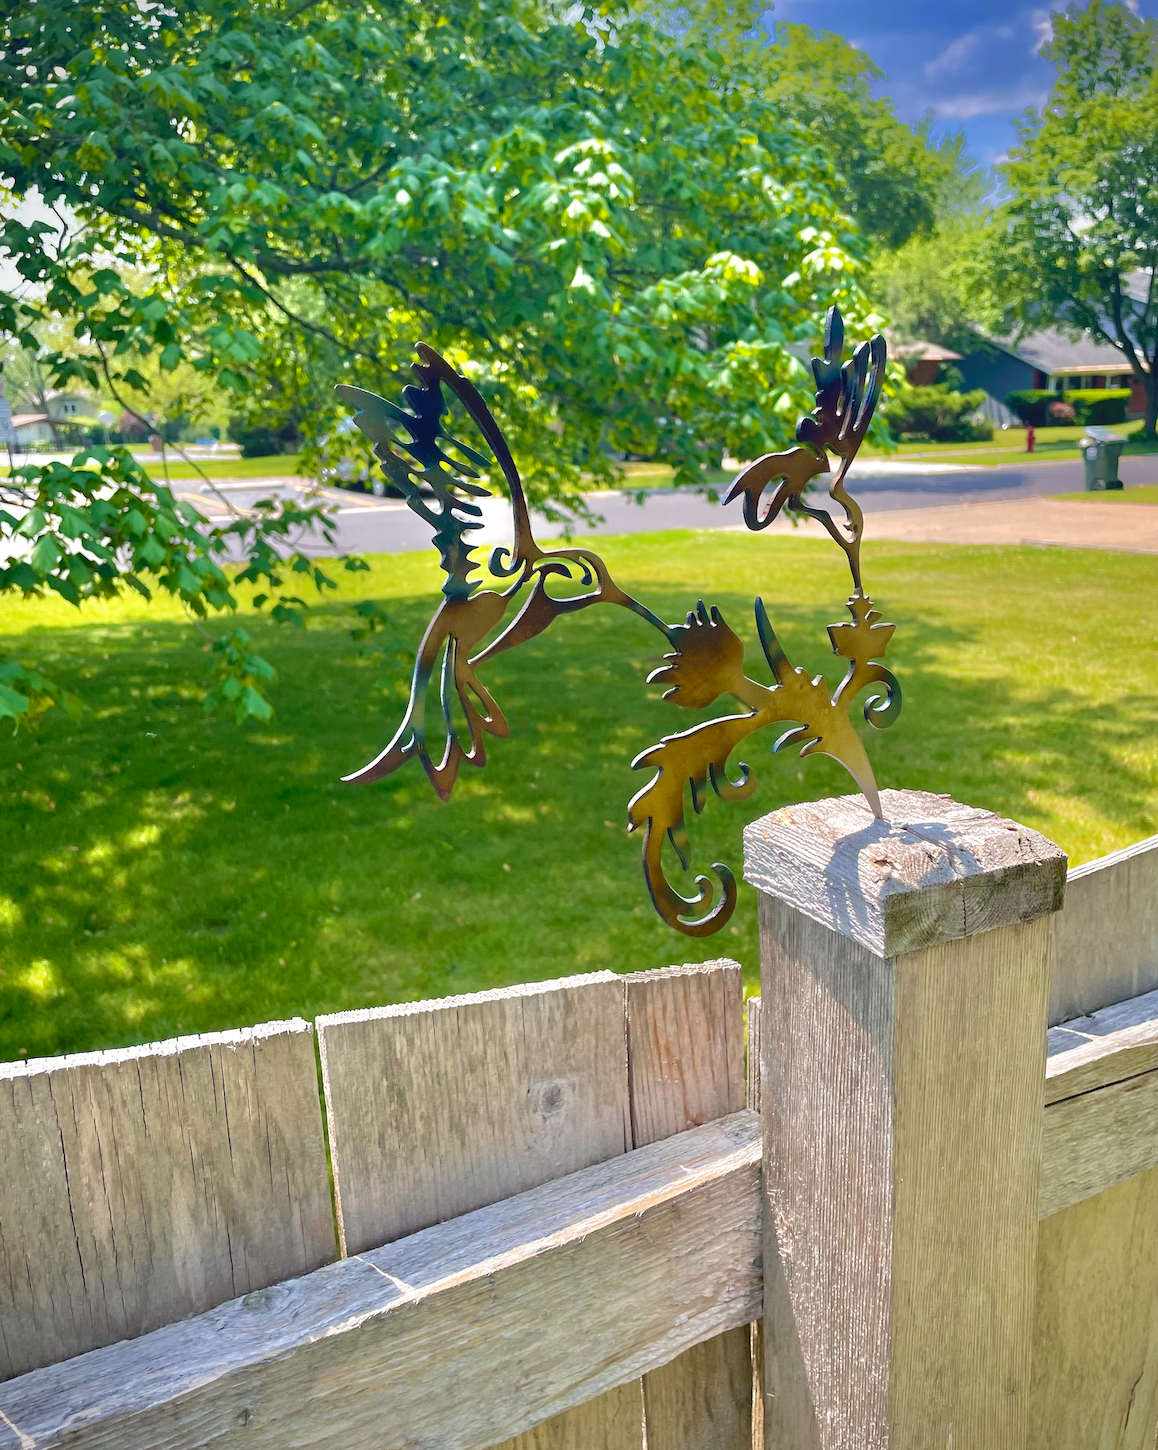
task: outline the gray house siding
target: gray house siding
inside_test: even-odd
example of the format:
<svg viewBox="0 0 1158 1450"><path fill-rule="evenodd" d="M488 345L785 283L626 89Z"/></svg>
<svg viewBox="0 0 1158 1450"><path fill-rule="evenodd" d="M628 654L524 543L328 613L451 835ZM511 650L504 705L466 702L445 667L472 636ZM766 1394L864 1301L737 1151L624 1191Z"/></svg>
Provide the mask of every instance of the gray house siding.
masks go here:
<svg viewBox="0 0 1158 1450"><path fill-rule="evenodd" d="M1009 393L1044 386L1040 373L1030 365L998 349L984 348L965 355L957 366L963 376L967 390L981 389L1002 403Z"/></svg>

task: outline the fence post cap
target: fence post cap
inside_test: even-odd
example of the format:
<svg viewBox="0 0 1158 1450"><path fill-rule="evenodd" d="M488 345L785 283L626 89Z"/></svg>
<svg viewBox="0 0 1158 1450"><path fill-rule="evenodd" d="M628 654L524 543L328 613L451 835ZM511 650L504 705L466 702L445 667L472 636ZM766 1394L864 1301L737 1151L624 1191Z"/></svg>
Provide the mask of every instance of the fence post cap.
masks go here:
<svg viewBox="0 0 1158 1450"><path fill-rule="evenodd" d="M948 796L910 790L881 791L883 820L875 818L861 794L784 807L754 821L746 828L744 876L749 883L885 958L1020 922L1059 910L1065 898L1067 856L1041 833L987 810L965 806Z"/></svg>

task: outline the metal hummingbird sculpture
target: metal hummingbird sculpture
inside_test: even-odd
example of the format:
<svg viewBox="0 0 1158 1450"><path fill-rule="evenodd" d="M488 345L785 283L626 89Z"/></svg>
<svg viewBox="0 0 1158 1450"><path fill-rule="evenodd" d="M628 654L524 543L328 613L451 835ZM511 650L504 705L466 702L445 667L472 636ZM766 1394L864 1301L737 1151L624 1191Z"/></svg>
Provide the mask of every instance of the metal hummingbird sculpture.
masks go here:
<svg viewBox="0 0 1158 1450"><path fill-rule="evenodd" d="M757 779L742 762L737 780L728 778L727 762L742 740L773 723L789 724L772 749L799 744L802 756L825 753L846 767L878 818L881 806L868 756L849 716L855 697L875 685L864 706L865 719L879 729L893 724L901 709L900 685L880 660L895 629L876 612L860 581L861 510L844 487L848 470L866 434L883 382L887 348L879 334L843 362L843 323L835 306L826 319L823 359L812 358L817 407L798 424L795 448L761 457L736 476L723 501L743 500L743 521L753 530L763 529L785 509L818 521L846 554L854 588L847 605L852 620L827 627L833 650L848 666L836 689L790 664L759 597L753 602L758 637L774 683L765 686L745 674L744 645L715 608L699 602L682 623L670 625L616 584L602 560L588 547L543 548L536 542L518 470L501 431L477 389L428 345L418 342L417 384L403 388L403 407L362 389L341 384L336 392L358 410L355 421L411 509L432 527L446 577L441 601L419 645L407 712L387 747L365 767L344 779L351 783L374 782L417 756L442 800L449 799L461 765L484 766L487 736L508 737L507 719L478 674L488 660L541 634L556 618L598 604L615 604L637 613L664 636L671 649L647 681L665 684L664 699L698 709L730 695L743 709L663 738L631 763L657 772L628 805L628 830L642 829L644 874L656 909L667 924L691 936L706 936L722 928L735 909L735 876L724 863L712 863L721 887L719 898L709 876L696 876L697 896L685 897L672 886L664 872L663 845L668 839L685 871L689 860L684 793L688 787L694 812L702 812L709 784L720 799L741 800L753 794ZM482 527L479 500L493 494L479 479L497 465L506 480L513 511L513 544L493 550L488 568L506 587L480 590L470 533ZM447 432L444 387L457 399L484 439L492 458ZM435 668L445 741L437 763L427 747L427 707ZM839 461L828 493L844 517L805 503L803 493L812 479L831 470L830 453ZM583 592L559 597L549 592L548 582L576 584ZM524 589L529 591L509 624L499 629Z"/></svg>

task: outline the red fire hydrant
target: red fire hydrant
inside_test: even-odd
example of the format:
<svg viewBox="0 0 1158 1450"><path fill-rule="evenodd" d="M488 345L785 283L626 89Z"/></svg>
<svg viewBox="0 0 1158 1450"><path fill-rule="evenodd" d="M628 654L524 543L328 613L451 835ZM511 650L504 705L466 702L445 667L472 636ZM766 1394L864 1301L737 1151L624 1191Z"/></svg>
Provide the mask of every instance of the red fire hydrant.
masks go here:
<svg viewBox="0 0 1158 1450"><path fill-rule="evenodd" d="M1031 422L1027 427L1026 449L1027 453L1033 453L1035 445L1035 433L1034 426Z"/></svg>

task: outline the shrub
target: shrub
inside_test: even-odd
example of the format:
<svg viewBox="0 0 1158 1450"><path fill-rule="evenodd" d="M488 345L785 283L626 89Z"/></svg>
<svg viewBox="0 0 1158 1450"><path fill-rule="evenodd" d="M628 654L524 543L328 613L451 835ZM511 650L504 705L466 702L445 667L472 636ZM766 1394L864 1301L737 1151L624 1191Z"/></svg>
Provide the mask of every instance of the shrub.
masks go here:
<svg viewBox="0 0 1158 1450"><path fill-rule="evenodd" d="M1051 406L1059 402L1069 405L1072 410L1072 418L1065 418L1066 422L1074 421L1081 425L1106 425L1124 422L1130 396L1130 389L1085 389L1068 391L1060 395L1050 390L1024 390L1011 393L1006 398L1006 404L1025 423L1040 427L1052 421L1050 414Z"/></svg>
<svg viewBox="0 0 1158 1450"><path fill-rule="evenodd" d="M1073 407L1076 421L1082 425L1111 425L1125 422L1127 409L1131 393L1129 389L1084 389L1064 392L1064 400Z"/></svg>
<svg viewBox="0 0 1158 1450"><path fill-rule="evenodd" d="M1011 392L1005 399L1006 404L1025 424L1040 427L1046 426L1047 422L1046 408L1059 397L1053 390L1037 389Z"/></svg>
<svg viewBox="0 0 1158 1450"><path fill-rule="evenodd" d="M882 410L891 430L898 436L914 436L940 442L984 441L993 438L993 427L989 421L971 416L985 399L983 389L963 394L943 384L904 388Z"/></svg>
<svg viewBox="0 0 1158 1450"><path fill-rule="evenodd" d="M1058 399L1046 406L1046 412L1049 422L1055 426L1065 426L1072 425L1076 420L1076 414L1074 406L1070 402Z"/></svg>
<svg viewBox="0 0 1158 1450"><path fill-rule="evenodd" d="M232 418L229 427L229 438L240 445L241 457L246 458L264 457L293 451L300 446L300 437L296 423L292 419L280 425L252 424L241 418Z"/></svg>
<svg viewBox="0 0 1158 1450"><path fill-rule="evenodd" d="M256 458L282 453L282 446L268 427L259 426L252 428L243 428L233 431L233 439L240 444L241 458Z"/></svg>

